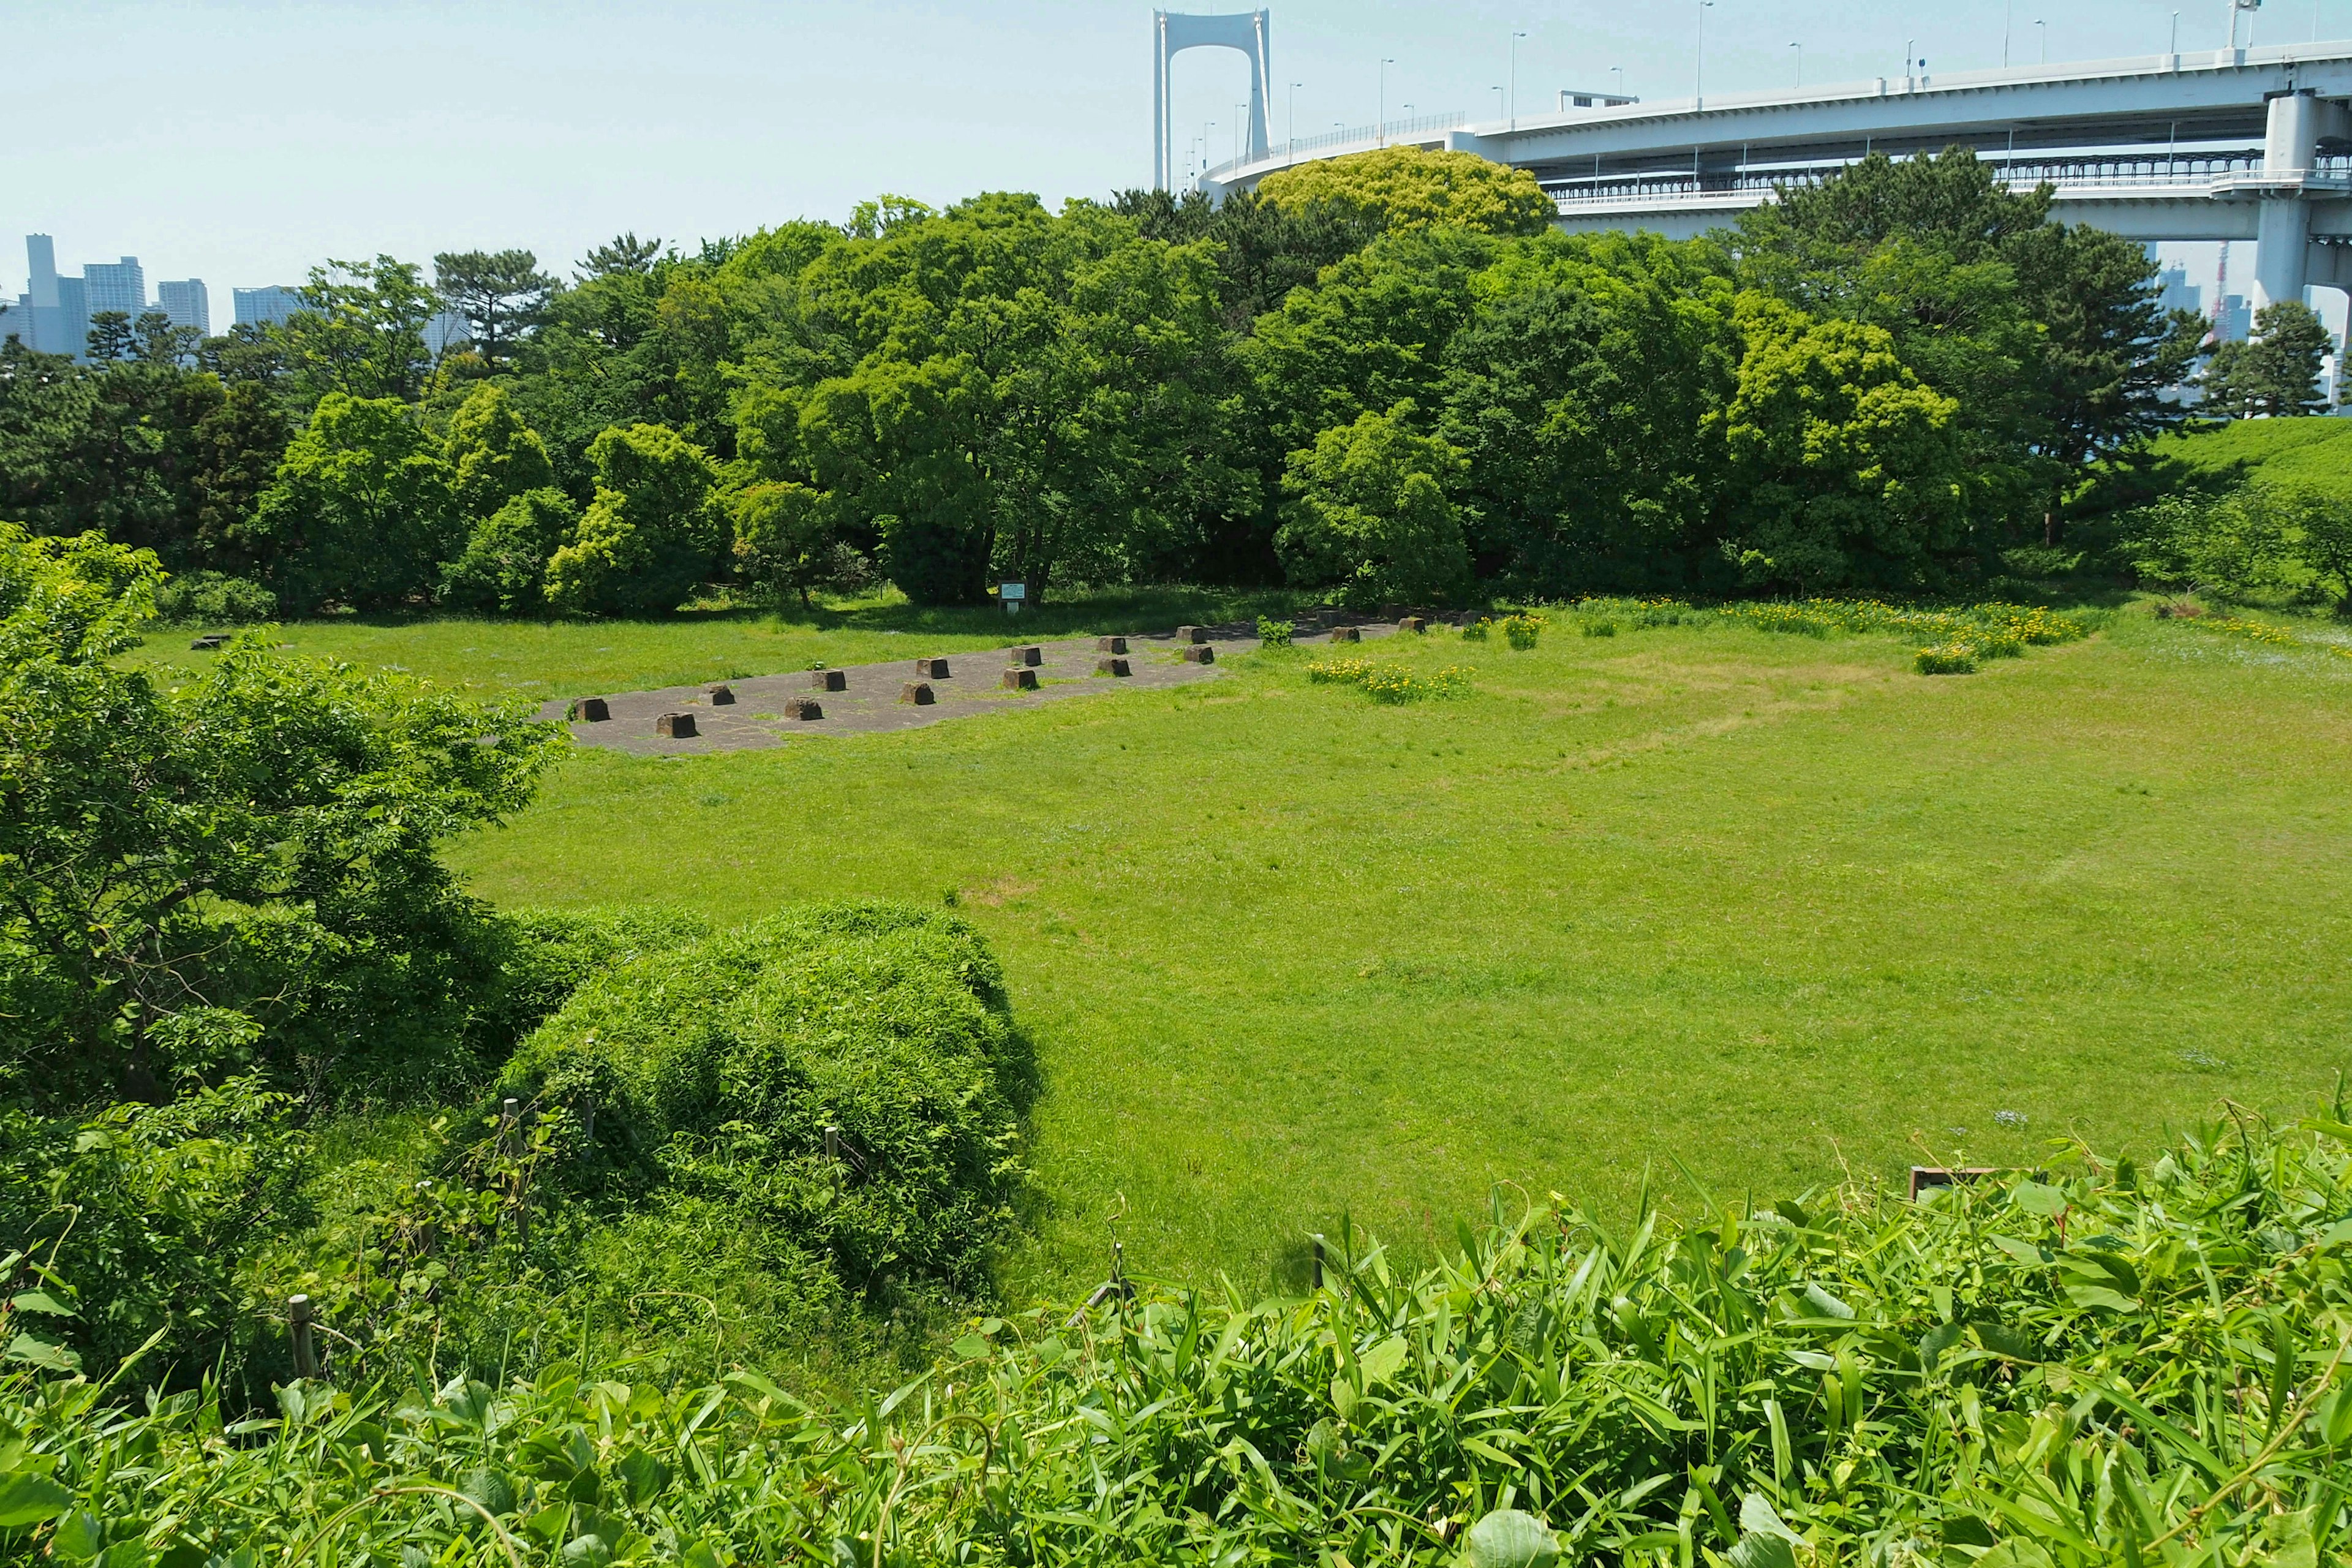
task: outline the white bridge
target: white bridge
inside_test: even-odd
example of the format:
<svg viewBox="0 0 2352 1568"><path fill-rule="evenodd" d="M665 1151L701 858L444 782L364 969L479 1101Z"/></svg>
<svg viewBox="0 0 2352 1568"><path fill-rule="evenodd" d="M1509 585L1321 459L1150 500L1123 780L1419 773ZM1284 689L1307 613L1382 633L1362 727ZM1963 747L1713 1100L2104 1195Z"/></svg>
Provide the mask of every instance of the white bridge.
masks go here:
<svg viewBox="0 0 2352 1568"><path fill-rule="evenodd" d="M1771 201L1778 187L1818 182L1874 152L1901 156L1968 146L2016 188L2056 187L2054 216L2144 240L2257 240L2255 305L2302 297L2306 287L2352 288L2352 43L2168 55L2010 70L1916 77L1773 93L1578 108L1476 124L1459 115L1359 129L1282 144L1207 172L1201 185L1214 197L1292 165L1389 144L1459 150L1533 172L1558 205L1559 227L1570 231L1651 230L1683 238L1731 224L1743 210Z"/></svg>

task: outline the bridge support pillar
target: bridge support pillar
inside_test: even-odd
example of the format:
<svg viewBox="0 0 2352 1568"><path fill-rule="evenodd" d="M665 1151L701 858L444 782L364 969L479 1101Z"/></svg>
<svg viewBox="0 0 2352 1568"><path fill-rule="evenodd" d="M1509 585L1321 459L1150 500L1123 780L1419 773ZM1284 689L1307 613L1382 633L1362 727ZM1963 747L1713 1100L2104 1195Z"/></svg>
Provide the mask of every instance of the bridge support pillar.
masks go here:
<svg viewBox="0 0 2352 1568"><path fill-rule="evenodd" d="M2254 301L2256 310L2284 300L2303 301L2308 282L2311 217L2309 205L2299 195L2263 198L2260 204Z"/></svg>

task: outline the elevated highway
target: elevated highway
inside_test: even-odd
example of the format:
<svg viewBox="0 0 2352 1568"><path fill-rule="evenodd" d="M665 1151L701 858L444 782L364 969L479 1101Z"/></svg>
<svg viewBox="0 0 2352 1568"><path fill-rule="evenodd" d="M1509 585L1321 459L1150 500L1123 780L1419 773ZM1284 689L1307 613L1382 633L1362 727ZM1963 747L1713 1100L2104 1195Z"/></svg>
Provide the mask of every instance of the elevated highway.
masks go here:
<svg viewBox="0 0 2352 1568"><path fill-rule="evenodd" d="M2302 298L2307 286L2352 288L2352 43L2330 43L1877 80L1779 93L1709 95L1704 100L1589 107L1480 123L1457 115L1281 144L1208 172L1202 184L1212 195L1250 187L1276 170L1385 144L1461 150L1536 174L1569 231L1646 229L1685 237L1729 224L1784 186L1817 182L1875 152L1898 156L1969 146L2019 189L2047 182L2057 189L2055 216L2146 240L2256 241L2255 304Z"/></svg>

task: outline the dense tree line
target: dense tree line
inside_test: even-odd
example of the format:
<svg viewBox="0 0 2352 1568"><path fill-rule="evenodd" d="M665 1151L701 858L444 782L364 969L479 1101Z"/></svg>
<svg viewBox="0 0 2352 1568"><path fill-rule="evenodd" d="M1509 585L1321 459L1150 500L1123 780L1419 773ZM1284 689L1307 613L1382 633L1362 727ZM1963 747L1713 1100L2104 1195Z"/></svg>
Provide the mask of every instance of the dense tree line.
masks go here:
<svg viewBox="0 0 2352 1568"><path fill-rule="evenodd" d="M2101 231L2052 223L2048 193L2011 194L1965 151L1898 163L1876 157L1700 241L1556 234L1533 178L1465 156L1395 149L1292 172L1222 204L1141 191L1052 212L1028 195L983 195L939 213L902 197L863 205L844 226L798 222L687 253L624 234L557 280L528 251L445 253L433 274L387 257L318 268L292 321L195 343L150 323L111 323L90 367L7 347L0 357L0 515L46 534L93 530L154 552L189 584L257 584L287 613L436 604L516 614L666 612L716 580L792 596L887 578L920 603L975 600L997 576L1055 586L1141 580L1287 582L1372 601L1507 592L1926 590L1964 583L2020 542L2056 542L2071 491L2182 415L2164 399L2202 351L2203 323L2161 312L2143 248ZM2245 348L2214 367L2234 407L2284 407L2262 353ZM466 314L472 341L436 359L423 329L445 305Z"/></svg>

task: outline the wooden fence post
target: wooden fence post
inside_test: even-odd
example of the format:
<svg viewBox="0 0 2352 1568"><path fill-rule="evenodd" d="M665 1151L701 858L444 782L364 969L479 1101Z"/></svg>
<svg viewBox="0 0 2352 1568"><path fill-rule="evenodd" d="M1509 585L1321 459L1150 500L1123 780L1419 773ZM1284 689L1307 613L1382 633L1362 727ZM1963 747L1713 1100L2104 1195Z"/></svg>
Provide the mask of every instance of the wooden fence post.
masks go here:
<svg viewBox="0 0 2352 1568"><path fill-rule="evenodd" d="M295 1368L298 1377L310 1380L320 1375L313 1332L314 1314L311 1301L307 1294L295 1294L288 1298L288 1312Z"/></svg>

